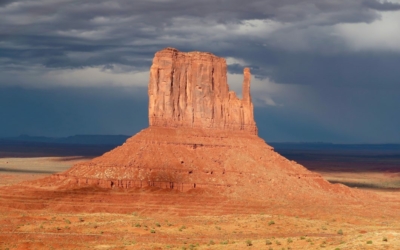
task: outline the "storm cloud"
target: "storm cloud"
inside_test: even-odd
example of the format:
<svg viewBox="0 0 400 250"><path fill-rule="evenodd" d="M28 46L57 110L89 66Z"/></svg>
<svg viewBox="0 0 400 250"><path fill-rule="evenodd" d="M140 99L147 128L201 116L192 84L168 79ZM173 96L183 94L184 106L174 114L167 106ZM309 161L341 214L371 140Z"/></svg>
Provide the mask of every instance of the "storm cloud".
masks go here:
<svg viewBox="0 0 400 250"><path fill-rule="evenodd" d="M232 89L240 90L241 72L244 66L251 67L253 75L253 97L257 107L257 117L261 135L267 140L282 141L386 142L400 142L400 137L395 128L400 126L400 118L393 116L400 106L400 71L396 69L400 62L400 27L400 3L396 1L356 0L250 0L245 2L236 0L208 0L196 1L154 0L138 1L116 0L77 1L73 0L39 0L35 1L0 1L0 91L12 97L2 99L1 115L9 117L10 122L0 125L1 135L16 135L27 131L22 126L10 126L12 119L17 124L28 112L14 109L19 105L29 105L24 94L30 91L41 100L54 106L63 105L59 99L50 98L56 93L65 94L63 101L70 100L70 109L84 116L87 112L93 118L84 121L93 133L122 133L133 134L140 128L133 123L144 117L133 112L121 112L127 117L119 116L114 124L106 129L100 124L108 124L105 117L115 111L105 108L79 109L84 103L76 100L84 100L81 93L99 93L90 97L90 103L109 103L110 108L118 100L125 100L126 110L130 110L132 104L123 93L130 93L138 109L146 111L147 100L139 98L146 95L148 71L154 53L165 47L175 47L182 51L208 51L227 59L229 66L229 78ZM70 135L83 132L76 125L62 126L54 122L53 130L41 129L28 132L35 135ZM27 110L32 114L33 109L45 113L50 111L31 105ZM38 129L46 119L31 119ZM103 98L114 88L113 98Z"/></svg>

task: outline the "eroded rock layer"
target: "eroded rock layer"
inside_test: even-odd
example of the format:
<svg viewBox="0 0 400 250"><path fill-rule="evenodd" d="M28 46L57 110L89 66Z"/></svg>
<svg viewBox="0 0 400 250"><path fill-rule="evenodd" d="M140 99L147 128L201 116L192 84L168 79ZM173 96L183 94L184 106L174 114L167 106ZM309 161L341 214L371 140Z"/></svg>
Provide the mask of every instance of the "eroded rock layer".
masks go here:
<svg viewBox="0 0 400 250"><path fill-rule="evenodd" d="M255 134L257 133L257 129L254 119L252 102L250 92L250 82L251 76L249 67L244 69L243 98L239 99L233 91L229 91L229 87L227 83L227 65L225 59L221 58L209 53L199 52L194 52L184 53L172 48L167 48L156 53L150 71L149 92L149 126L174 127L205 128L223 129L236 131L240 130Z"/></svg>
<svg viewBox="0 0 400 250"><path fill-rule="evenodd" d="M253 117L253 106L250 94L250 69L244 69L243 98L238 100L234 92L230 92L226 80L226 61L208 53L191 52L184 53L168 48L156 53L151 69L149 87L149 118L150 126L129 139L122 145L105 154L90 161L77 164L67 171L38 182L41 186L56 186L60 188L86 186L98 186L104 188L132 188L155 187L166 189L183 191L194 190L211 190L231 197L265 199L272 198L293 199L295 194L301 197L322 197L330 199L338 194L342 200L343 195L351 197L357 192L342 185L329 183L318 174L311 172L302 166L279 155L256 134L257 130Z"/></svg>

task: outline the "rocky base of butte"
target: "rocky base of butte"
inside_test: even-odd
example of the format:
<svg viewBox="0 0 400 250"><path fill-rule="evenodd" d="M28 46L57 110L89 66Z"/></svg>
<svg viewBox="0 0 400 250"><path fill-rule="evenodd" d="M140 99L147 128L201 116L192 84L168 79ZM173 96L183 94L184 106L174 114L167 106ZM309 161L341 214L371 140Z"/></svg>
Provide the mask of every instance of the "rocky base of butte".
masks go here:
<svg viewBox="0 0 400 250"><path fill-rule="evenodd" d="M78 164L67 171L39 181L35 184L48 187L69 188L73 187L96 186L103 188L119 188L123 189L153 187L178 191L205 190L233 197L264 199L271 197L280 197L284 199L308 198L329 199L345 197L349 199L363 194L339 184L333 185L326 181L318 174L309 171L302 166L279 155L258 136L253 114L253 106L250 93L250 69L244 68L242 100L238 98L234 92L229 90L227 82L227 68L226 61L209 53L197 52L182 53L175 49L167 48L156 53L150 70L149 93L149 128L143 130L129 139L124 144L105 154L88 162Z"/></svg>

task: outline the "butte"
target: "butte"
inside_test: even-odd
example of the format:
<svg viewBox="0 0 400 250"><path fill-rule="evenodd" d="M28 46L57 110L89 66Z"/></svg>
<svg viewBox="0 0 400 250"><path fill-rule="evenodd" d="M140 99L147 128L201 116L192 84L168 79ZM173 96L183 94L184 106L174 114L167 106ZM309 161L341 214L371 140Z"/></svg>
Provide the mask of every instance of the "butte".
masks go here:
<svg viewBox="0 0 400 250"><path fill-rule="evenodd" d="M90 161L77 164L67 171L38 182L43 186L56 186L60 188L95 186L107 189L155 188L188 192L208 191L229 197L262 200L268 199L299 200L339 200L351 198L360 195L360 191L351 189L340 184L330 184L319 175L308 170L304 167L279 155L257 135L257 127L254 119L252 99L250 93L251 72L249 68L244 68L243 90L241 100L229 87L227 81L227 65L225 60L210 53L200 52L192 52L184 53L172 48L166 48L156 53L150 71L150 78L148 87L149 103L149 127L130 138L122 145Z"/></svg>
<svg viewBox="0 0 400 250"><path fill-rule="evenodd" d="M244 249L254 240L253 249L268 249L266 238L277 237L272 244L275 250L283 239L286 249L314 249L326 246L329 250L338 245L343 249L366 249L360 242L374 238L372 247L376 247L378 240L395 246L398 233L400 201L396 192L393 197L350 188L340 184L331 184L315 173L277 153L258 136L250 90L250 69L244 68L242 99L228 88L226 61L209 53L197 52L182 53L175 49L167 48L156 53L150 70L149 93L149 127L130 138L122 145L105 154L90 161L78 163L65 172L0 188L0 249L52 249L164 249L170 246L194 249L195 243L202 249ZM387 234L389 242L381 241ZM360 240L360 233L366 235Z"/></svg>

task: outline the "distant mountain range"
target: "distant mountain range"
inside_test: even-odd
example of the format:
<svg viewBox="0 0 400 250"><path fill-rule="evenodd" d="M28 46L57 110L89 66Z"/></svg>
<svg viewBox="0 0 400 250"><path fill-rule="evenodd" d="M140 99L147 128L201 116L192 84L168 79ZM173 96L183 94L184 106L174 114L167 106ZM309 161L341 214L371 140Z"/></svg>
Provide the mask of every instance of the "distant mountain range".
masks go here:
<svg viewBox="0 0 400 250"><path fill-rule="evenodd" d="M370 151L384 151L393 150L397 151L400 150L400 144L340 144L330 143L314 142L316 143L304 142L295 143L289 142L272 142L268 144L274 147L278 152L281 150L297 150L295 151L302 150L338 150L353 151L357 150Z"/></svg>
<svg viewBox="0 0 400 250"><path fill-rule="evenodd" d="M53 137L37 136L22 135L15 137L10 137L0 138L0 144L18 143L35 143L76 145L115 145L115 146L123 144L131 136L125 135L77 135L65 137ZM349 150L400 150L400 144L339 144L319 142L266 142L277 150Z"/></svg>
<svg viewBox="0 0 400 250"><path fill-rule="evenodd" d="M19 143L35 143L58 144L65 144L86 145L120 145L124 143L130 136L124 135L77 135L66 137L51 137L37 136L21 135L16 137L12 137L0 138L0 143L10 143L14 142Z"/></svg>

